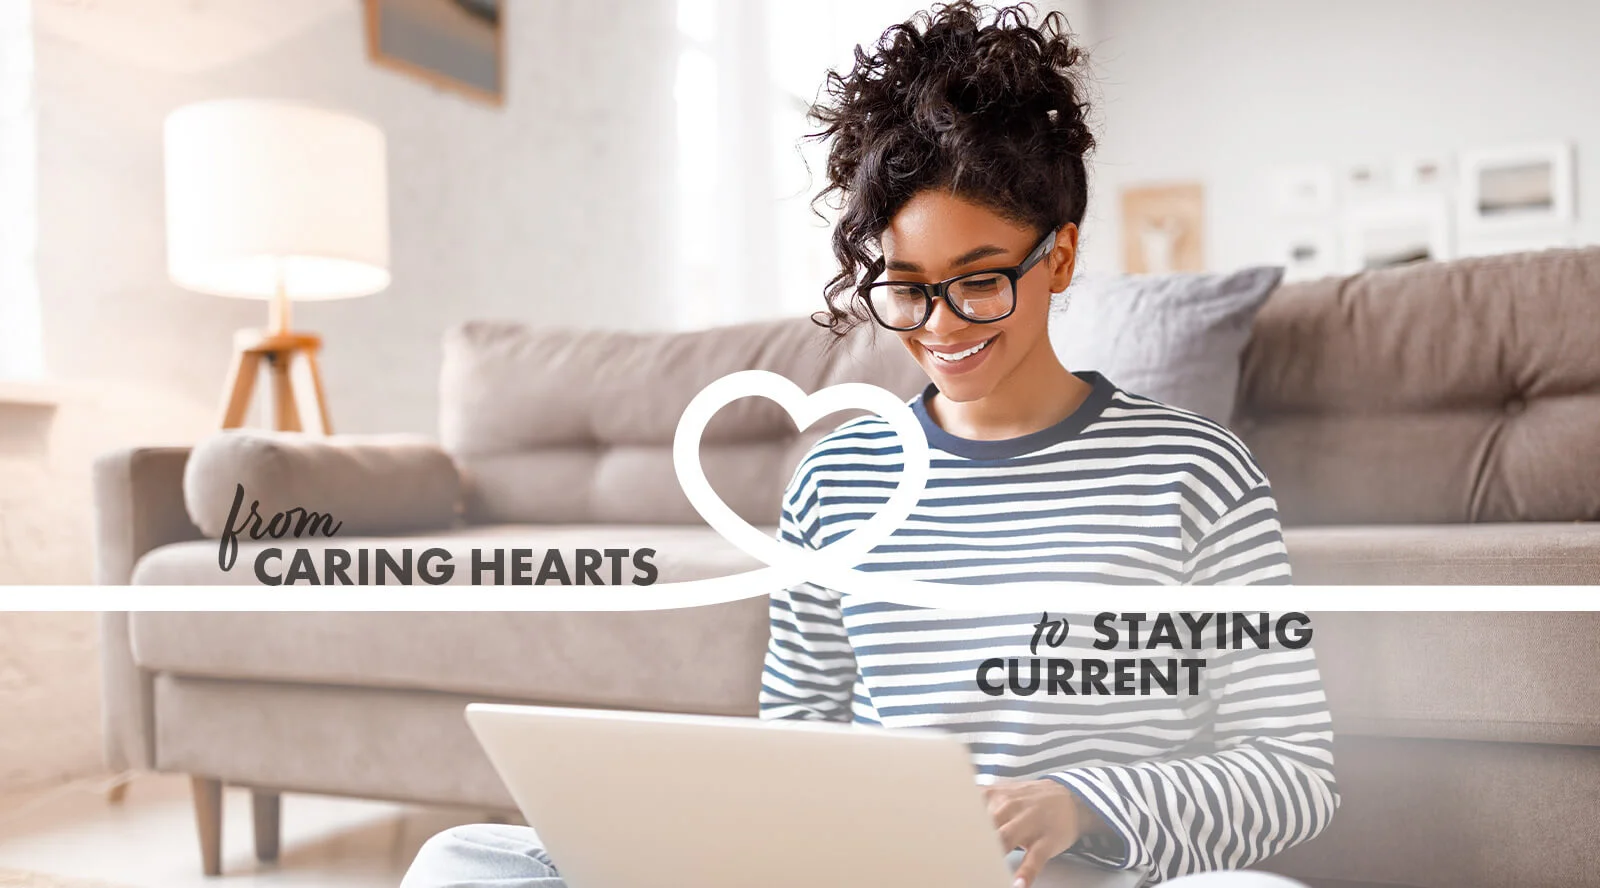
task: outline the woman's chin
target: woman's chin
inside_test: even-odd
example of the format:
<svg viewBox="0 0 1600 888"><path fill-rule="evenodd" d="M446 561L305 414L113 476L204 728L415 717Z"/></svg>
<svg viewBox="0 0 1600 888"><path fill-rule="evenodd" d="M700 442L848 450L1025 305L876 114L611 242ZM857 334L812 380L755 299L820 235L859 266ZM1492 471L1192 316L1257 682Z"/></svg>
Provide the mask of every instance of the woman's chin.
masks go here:
<svg viewBox="0 0 1600 888"><path fill-rule="evenodd" d="M962 373L950 373L937 366L939 358L927 358L923 363L924 372L934 384L942 396L953 402L966 402L975 401L987 396L994 391L996 378L989 367Z"/></svg>

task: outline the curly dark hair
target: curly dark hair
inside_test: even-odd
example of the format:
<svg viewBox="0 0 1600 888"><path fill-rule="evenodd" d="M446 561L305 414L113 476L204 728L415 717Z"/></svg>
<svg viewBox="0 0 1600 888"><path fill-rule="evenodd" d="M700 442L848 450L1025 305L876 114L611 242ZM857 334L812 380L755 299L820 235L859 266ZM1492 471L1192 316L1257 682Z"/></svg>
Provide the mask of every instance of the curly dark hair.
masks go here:
<svg viewBox="0 0 1600 888"><path fill-rule="evenodd" d="M1095 145L1086 117L1090 108L1081 72L1086 53L1074 43L1062 13L1050 12L1034 27L1029 3L995 10L963 0L934 7L886 30L872 49L857 45L849 74L829 71L818 101L810 107L811 119L821 127L807 138L832 140L826 166L828 183L815 200L839 199L840 216L832 234L832 247L841 269L825 288L826 310L815 313L812 320L841 336L867 318L855 292L884 270L877 241L894 216L917 192L938 187L1041 232L1083 219L1088 195L1085 156Z"/></svg>

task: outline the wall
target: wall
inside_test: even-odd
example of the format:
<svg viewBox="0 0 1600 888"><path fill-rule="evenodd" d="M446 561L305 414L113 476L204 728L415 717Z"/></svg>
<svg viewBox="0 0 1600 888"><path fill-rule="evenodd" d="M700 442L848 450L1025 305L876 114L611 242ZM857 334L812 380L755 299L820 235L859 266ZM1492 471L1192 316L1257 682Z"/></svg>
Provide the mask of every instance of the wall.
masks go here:
<svg viewBox="0 0 1600 888"><path fill-rule="evenodd" d="M28 3L0 3L0 379L36 377L42 373L39 315L33 258L36 238L35 186L35 129L32 96L33 77L32 16Z"/></svg>
<svg viewBox="0 0 1600 888"><path fill-rule="evenodd" d="M49 34L38 39L40 257L48 372L57 378L100 379L134 376L209 408L219 396L233 329L263 322L265 305L189 293L167 282L164 265L161 128L166 113L182 104L216 97L263 96L300 100L354 111L377 122L389 137L393 286L366 299L299 306L297 324L324 335L326 376L335 422L341 431L434 431L440 334L452 322L475 317L510 317L564 324L655 326L663 312L651 285L653 270L664 268L670 229L661 223L670 179L671 74L672 6L667 0L607 2L512 4L508 18L508 99L503 110L473 103L366 61L358 2L339 3L332 14L266 51L195 74L174 74L130 65Z"/></svg>
<svg viewBox="0 0 1600 888"><path fill-rule="evenodd" d="M96 615L75 613L0 614L0 712L5 713L5 725L0 728L0 794L9 789L53 783L95 772L100 766L100 745L96 627Z"/></svg>
<svg viewBox="0 0 1600 888"><path fill-rule="evenodd" d="M1096 170L1097 193L1085 246L1089 263L1116 268L1119 246L1115 207L1118 183L1168 179L1202 179L1207 187L1209 260L1215 269L1258 261L1270 247L1271 227L1261 219L1263 173L1279 165L1327 162L1342 166L1388 160L1401 153L1440 153L1511 144L1568 140L1578 144L1580 240L1600 243L1600 189L1583 186L1600 168L1600 115L1595 114L1600 65L1593 38L1600 33L1600 5L1588 0L1551 0L1514 4L1500 0L1346 0L1338 3L1267 0L1096 0L1093 12L1105 120Z"/></svg>

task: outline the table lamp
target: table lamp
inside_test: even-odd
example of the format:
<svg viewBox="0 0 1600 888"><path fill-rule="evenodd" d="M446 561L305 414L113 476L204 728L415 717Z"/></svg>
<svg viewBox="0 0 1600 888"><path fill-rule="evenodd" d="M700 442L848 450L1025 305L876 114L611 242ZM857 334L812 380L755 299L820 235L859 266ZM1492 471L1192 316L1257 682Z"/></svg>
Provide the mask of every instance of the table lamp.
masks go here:
<svg viewBox="0 0 1600 888"><path fill-rule="evenodd" d="M164 126L168 272L173 282L187 289L218 295L268 300L268 321L264 330L239 330L223 399L222 428L235 428L244 423L262 361L269 367L275 428L302 431L300 400L310 399L322 434L332 432L318 359L321 341L317 335L290 330L292 301L360 297L386 288L390 281L385 137L380 129L365 120L333 111L281 101L221 100L188 105L170 113ZM309 372L310 391L297 400L292 366L302 357Z"/></svg>

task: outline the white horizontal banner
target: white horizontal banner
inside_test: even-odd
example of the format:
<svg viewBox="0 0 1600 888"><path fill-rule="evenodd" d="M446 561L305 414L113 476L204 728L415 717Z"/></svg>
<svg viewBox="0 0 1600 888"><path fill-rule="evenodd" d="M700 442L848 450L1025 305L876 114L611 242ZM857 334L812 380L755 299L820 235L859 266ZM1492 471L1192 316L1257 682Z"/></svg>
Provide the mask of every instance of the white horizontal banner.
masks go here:
<svg viewBox="0 0 1600 888"><path fill-rule="evenodd" d="M662 610L766 596L774 588L750 573L726 578L649 586L336 586L0 586L0 610L27 611L601 611ZM937 597L916 596L916 604L974 612L1081 611L1155 612L1422 611L1600 611L1600 589L1581 586L1108 586L1056 584L1048 589L947 585Z"/></svg>

